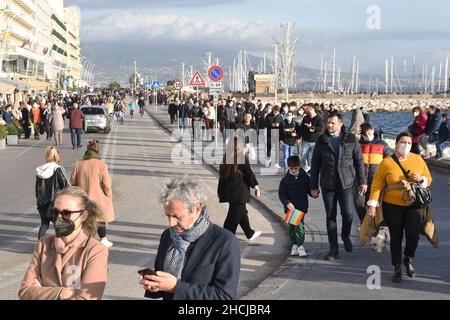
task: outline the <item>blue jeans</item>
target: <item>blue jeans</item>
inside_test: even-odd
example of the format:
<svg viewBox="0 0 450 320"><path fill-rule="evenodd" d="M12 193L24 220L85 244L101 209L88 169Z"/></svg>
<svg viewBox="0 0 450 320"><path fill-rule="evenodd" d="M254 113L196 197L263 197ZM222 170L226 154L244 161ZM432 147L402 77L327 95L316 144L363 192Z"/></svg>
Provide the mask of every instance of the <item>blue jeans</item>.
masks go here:
<svg viewBox="0 0 450 320"><path fill-rule="evenodd" d="M180 135L182 138L184 134L187 126L187 122L186 118L182 117L180 117L179 116L178 121L180 131Z"/></svg>
<svg viewBox="0 0 450 320"><path fill-rule="evenodd" d="M294 146L291 146L285 143L284 145L283 143L283 147L284 163L284 169L288 170L288 164L287 162L288 158L294 154Z"/></svg>
<svg viewBox="0 0 450 320"><path fill-rule="evenodd" d="M443 155L443 146L445 143L450 144L450 140L446 140L440 139L436 142L436 156L438 157L442 157Z"/></svg>
<svg viewBox="0 0 450 320"><path fill-rule="evenodd" d="M72 145L74 149L78 147L78 148L81 147L81 128L72 128L70 129L71 133L71 139Z"/></svg>
<svg viewBox="0 0 450 320"><path fill-rule="evenodd" d="M353 196L353 188L349 188L341 191L322 190L324 203L326 212L326 223L329 243L331 248L338 248L338 244L337 225L336 221L337 215L337 205L338 201L341 210L342 222L342 230L341 235L342 239L348 238L350 236L353 218L353 216L356 210L355 208Z"/></svg>
<svg viewBox="0 0 450 320"><path fill-rule="evenodd" d="M305 171L307 171L311 168L311 164L313 152L315 146L315 142L311 142L303 141L302 139L301 148L300 146L301 163L301 167L305 169Z"/></svg>

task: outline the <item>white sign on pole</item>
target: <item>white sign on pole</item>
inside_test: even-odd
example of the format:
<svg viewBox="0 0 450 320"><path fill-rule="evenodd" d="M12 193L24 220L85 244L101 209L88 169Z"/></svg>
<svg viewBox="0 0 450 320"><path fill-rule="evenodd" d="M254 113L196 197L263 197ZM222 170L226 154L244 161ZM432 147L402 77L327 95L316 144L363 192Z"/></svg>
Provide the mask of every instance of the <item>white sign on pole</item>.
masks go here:
<svg viewBox="0 0 450 320"><path fill-rule="evenodd" d="M182 90L183 86L183 84L180 80L176 80L178 81L175 81L173 85L175 90Z"/></svg>

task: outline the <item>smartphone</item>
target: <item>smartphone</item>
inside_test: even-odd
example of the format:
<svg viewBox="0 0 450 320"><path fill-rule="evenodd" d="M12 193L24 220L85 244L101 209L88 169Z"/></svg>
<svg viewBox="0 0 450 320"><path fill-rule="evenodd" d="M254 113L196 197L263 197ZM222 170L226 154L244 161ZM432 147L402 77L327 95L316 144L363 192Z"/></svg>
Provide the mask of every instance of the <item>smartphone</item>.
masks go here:
<svg viewBox="0 0 450 320"><path fill-rule="evenodd" d="M140 270L138 272L141 276L150 275L157 275L155 270L148 268Z"/></svg>

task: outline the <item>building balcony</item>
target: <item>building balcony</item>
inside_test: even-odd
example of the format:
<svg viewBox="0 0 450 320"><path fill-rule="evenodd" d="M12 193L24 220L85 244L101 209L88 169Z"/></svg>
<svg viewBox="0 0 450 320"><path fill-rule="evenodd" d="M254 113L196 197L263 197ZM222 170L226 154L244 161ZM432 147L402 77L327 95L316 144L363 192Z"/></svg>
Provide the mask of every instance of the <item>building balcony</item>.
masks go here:
<svg viewBox="0 0 450 320"><path fill-rule="evenodd" d="M22 40L26 40L29 39L30 41L30 43L35 43L37 42L37 38L33 35L33 32L24 28L19 25L15 24L10 26L10 33L14 35Z"/></svg>
<svg viewBox="0 0 450 320"><path fill-rule="evenodd" d="M14 56L19 56L44 63L48 63L50 60L49 55L45 56L40 53L36 53L27 49L23 48L19 46L14 46L16 47L10 47L6 52L7 55Z"/></svg>
<svg viewBox="0 0 450 320"><path fill-rule="evenodd" d="M34 12L36 11L36 7L33 1L29 0L15 0L19 3L24 7L28 9L29 11Z"/></svg>
<svg viewBox="0 0 450 320"><path fill-rule="evenodd" d="M23 9L16 5L12 2L8 2L6 5L5 11L13 16L13 18L19 20L30 28L31 28L35 29L36 23L33 17L28 13L23 10Z"/></svg>

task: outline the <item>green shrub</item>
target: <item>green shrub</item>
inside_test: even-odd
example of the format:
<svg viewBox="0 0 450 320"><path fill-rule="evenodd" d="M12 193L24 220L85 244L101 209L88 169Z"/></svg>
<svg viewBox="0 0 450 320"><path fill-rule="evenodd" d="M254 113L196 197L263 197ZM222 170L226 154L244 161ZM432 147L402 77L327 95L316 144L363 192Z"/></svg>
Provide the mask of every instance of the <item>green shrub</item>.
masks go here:
<svg viewBox="0 0 450 320"><path fill-rule="evenodd" d="M9 135L13 135L20 136L21 132L21 131L16 125L12 124L8 126L7 127L7 134Z"/></svg>
<svg viewBox="0 0 450 320"><path fill-rule="evenodd" d="M0 140L5 139L8 133L8 129L7 126L0 126Z"/></svg>

